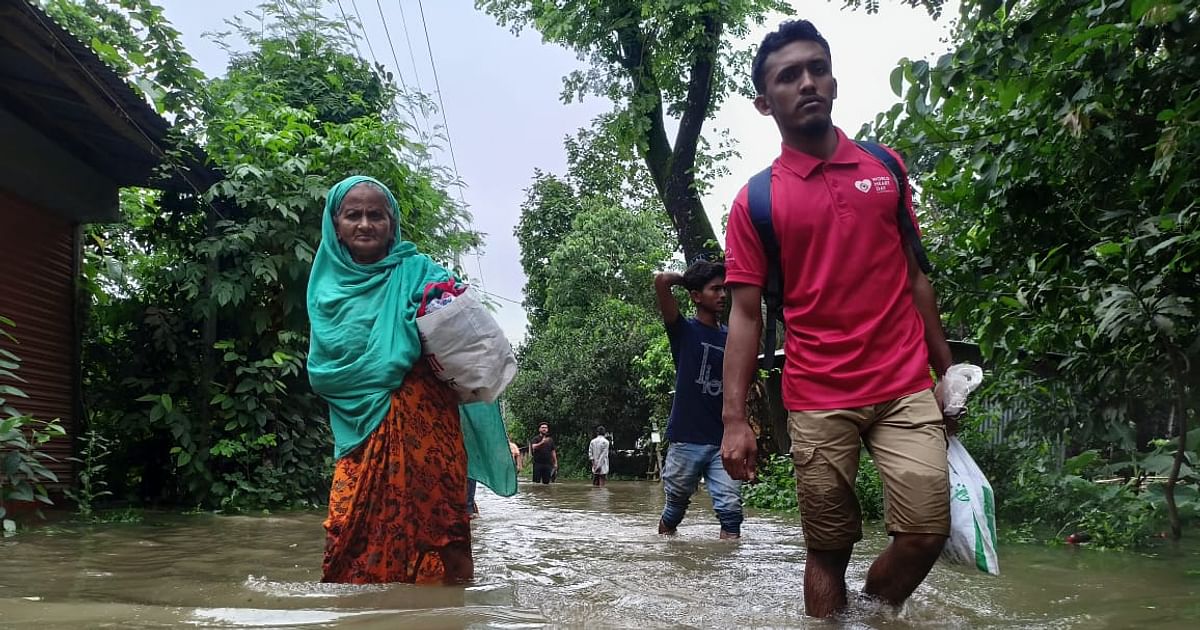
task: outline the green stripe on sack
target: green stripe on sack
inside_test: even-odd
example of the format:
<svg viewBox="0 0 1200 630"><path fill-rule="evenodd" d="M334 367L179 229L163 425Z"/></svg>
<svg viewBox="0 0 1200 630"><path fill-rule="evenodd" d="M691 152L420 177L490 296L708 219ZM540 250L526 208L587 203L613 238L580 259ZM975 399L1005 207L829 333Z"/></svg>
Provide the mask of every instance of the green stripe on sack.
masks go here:
<svg viewBox="0 0 1200 630"><path fill-rule="evenodd" d="M981 488L983 493L984 512L992 544L994 550L999 543L997 542L994 495L990 487L984 486Z"/></svg>
<svg viewBox="0 0 1200 630"><path fill-rule="evenodd" d="M977 518L973 517L973 521L975 532L975 560L977 568L982 571L988 572L988 566L986 553L983 542L983 536Z"/></svg>

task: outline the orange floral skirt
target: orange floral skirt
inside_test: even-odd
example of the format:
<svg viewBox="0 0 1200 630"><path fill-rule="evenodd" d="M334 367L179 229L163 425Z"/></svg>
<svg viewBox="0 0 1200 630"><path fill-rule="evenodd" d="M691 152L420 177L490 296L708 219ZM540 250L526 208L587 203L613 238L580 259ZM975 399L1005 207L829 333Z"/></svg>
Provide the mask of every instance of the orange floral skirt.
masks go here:
<svg viewBox="0 0 1200 630"><path fill-rule="evenodd" d="M437 583L445 580L447 572L443 551L470 560L470 524L466 507L467 463L458 410L458 401L453 391L434 376L425 361L419 361L392 395L390 411L382 423L362 445L336 463L330 497L322 581L340 583Z"/></svg>

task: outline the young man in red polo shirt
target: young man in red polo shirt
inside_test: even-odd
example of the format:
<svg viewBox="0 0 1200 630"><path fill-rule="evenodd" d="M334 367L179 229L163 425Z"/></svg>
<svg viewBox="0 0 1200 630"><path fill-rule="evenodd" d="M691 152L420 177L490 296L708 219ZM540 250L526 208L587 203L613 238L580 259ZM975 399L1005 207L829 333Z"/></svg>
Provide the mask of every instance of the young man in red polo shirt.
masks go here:
<svg viewBox="0 0 1200 630"><path fill-rule="evenodd" d="M950 529L945 423L932 391L930 366L941 376L951 363L931 284L918 265L912 248L902 240L897 218L899 188L887 168L831 124L831 109L837 93L828 43L808 21L786 22L765 38L751 67L759 113L773 117L782 136L782 152L773 165L771 178L772 222L780 250L786 342L783 388L807 552L804 580L806 614L826 617L846 607L845 573L854 544L861 539L861 516L854 490L861 441L867 445L885 483L887 530L894 540L869 569L864 593L900 606L923 580L937 558ZM736 479L752 478L757 448L744 414L747 388L754 373L762 320L760 308L768 261L748 211L746 187L733 203L727 231L727 281L733 300L725 358L722 456L726 470Z"/></svg>

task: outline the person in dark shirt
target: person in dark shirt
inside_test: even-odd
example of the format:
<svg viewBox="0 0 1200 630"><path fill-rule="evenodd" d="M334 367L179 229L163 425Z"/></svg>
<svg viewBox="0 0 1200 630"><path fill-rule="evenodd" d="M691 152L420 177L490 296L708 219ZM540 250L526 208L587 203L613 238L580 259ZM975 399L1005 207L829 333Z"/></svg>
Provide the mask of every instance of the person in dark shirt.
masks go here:
<svg viewBox="0 0 1200 630"><path fill-rule="evenodd" d="M721 529L720 538L738 538L743 517L740 483L729 476L723 467L720 452L723 430L721 415L723 390L722 371L727 328L719 322L726 300L724 265L700 260L681 274L670 272L657 275L654 281L658 306L664 321L676 370L675 396L667 429L668 450L662 476L666 502L658 528L659 534L674 534L684 515L701 477L705 479ZM680 284L687 290L696 310L695 318L683 318L671 288Z"/></svg>
<svg viewBox="0 0 1200 630"><path fill-rule="evenodd" d="M556 446L553 438L549 436L550 431L548 423L541 423L539 427L539 433L530 442L530 451L533 462L533 483L549 484L557 474L558 464Z"/></svg>

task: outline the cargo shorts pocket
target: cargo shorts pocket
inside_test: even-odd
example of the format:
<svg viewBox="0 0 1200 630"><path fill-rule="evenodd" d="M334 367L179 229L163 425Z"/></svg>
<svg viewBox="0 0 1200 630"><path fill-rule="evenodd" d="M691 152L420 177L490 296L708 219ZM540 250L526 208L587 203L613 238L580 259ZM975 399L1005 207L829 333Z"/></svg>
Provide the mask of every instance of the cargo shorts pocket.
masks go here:
<svg viewBox="0 0 1200 630"><path fill-rule="evenodd" d="M857 503L852 486L847 487L842 480L845 473L839 470L837 466L821 448L810 444L793 445L792 455L797 485L797 498L800 510L806 545L809 549L831 550L848 548L862 538L861 526Z"/></svg>
<svg viewBox="0 0 1200 630"><path fill-rule="evenodd" d="M824 502L824 498L830 490L830 478L828 467L823 465L823 458L819 457L817 446L804 444L794 444L791 449L796 485L797 500L802 513L812 514L822 509Z"/></svg>

